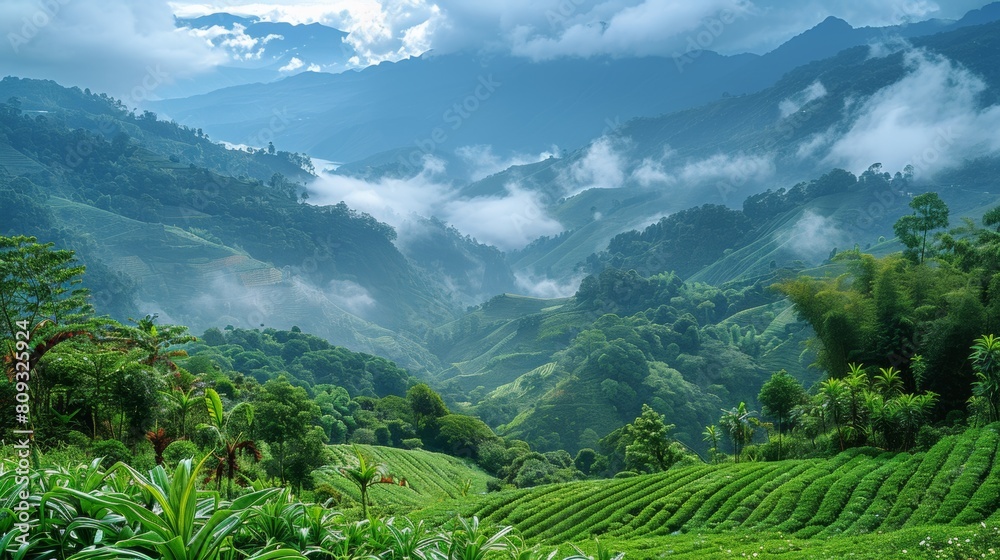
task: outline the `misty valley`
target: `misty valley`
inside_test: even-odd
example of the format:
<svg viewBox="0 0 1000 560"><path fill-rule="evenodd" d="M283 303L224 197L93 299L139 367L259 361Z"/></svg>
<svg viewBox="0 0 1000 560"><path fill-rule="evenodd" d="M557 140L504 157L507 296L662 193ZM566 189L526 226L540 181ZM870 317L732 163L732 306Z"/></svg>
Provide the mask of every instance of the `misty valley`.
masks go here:
<svg viewBox="0 0 1000 560"><path fill-rule="evenodd" d="M519 559L724 558L975 558L996 556L1000 541L1000 3L831 6L727 0L700 5L642 0L479 4L463 1L215 2L110 0L102 11L78 2L13 0L0 20L0 219L0 558L232 559L323 558Z"/></svg>

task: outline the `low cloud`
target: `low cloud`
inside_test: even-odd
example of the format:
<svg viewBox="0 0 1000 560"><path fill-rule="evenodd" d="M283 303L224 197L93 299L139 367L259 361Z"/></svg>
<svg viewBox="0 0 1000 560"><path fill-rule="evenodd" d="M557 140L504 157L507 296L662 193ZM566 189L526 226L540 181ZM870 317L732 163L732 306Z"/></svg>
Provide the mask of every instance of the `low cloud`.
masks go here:
<svg viewBox="0 0 1000 560"><path fill-rule="evenodd" d="M875 161L880 161L885 169L902 169L907 165L913 165L918 176L928 176L939 170L959 163L964 159L995 153L1000 147L1000 140L995 131L1000 129L1000 106L981 107L981 95L987 88L986 83L974 73L942 56L921 50L906 53L907 74L897 82L878 91L866 100L849 107L851 125L845 134L820 136L812 139L809 146L812 151L822 153L825 147L824 163L843 167L859 173Z"/></svg>
<svg viewBox="0 0 1000 560"><path fill-rule="evenodd" d="M826 257L832 249L842 245L849 239L836 225L832 220L811 211L806 211L792 228L786 246L799 256L807 260L816 261Z"/></svg>
<svg viewBox="0 0 1000 560"><path fill-rule="evenodd" d="M905 38L898 36L890 36L873 42L869 44L869 58L883 58L892 54L908 50L912 48L911 43Z"/></svg>
<svg viewBox="0 0 1000 560"><path fill-rule="evenodd" d="M515 278L517 286L523 294L544 299L562 298L572 296L578 291L580 283L587 275L579 274L568 279L561 281L542 276L542 277L520 273L516 273Z"/></svg>
<svg viewBox="0 0 1000 560"><path fill-rule="evenodd" d="M688 163L679 169L678 176L684 183L723 182L738 188L750 183L758 183L768 179L774 175L775 169L772 157L768 155L749 155L740 153L732 155L726 154L717 154L707 158Z"/></svg>
<svg viewBox="0 0 1000 560"><path fill-rule="evenodd" d="M542 161L559 153L558 147L553 146L551 150L534 155L517 153L504 157L495 153L491 145L476 145L472 146L464 146L457 149L455 153L468 168L468 181L477 181L507 169L513 166L525 165Z"/></svg>
<svg viewBox="0 0 1000 560"><path fill-rule="evenodd" d="M823 97L827 94L827 90L818 79L802 91L797 94L783 100L779 104L779 109L781 118L785 118L797 112L809 103Z"/></svg>
<svg viewBox="0 0 1000 560"><path fill-rule="evenodd" d="M640 164L631 174L631 178L643 187L647 187L655 185L662 185L669 186L677 183L677 178L667 172L662 161L657 161L651 158L646 158Z"/></svg>
<svg viewBox="0 0 1000 560"><path fill-rule="evenodd" d="M363 286L348 280L333 280L327 285L327 289L315 293L315 297L325 298L335 305L355 315L363 316L376 305L376 301Z"/></svg>
<svg viewBox="0 0 1000 560"><path fill-rule="evenodd" d="M538 237L556 235L564 229L558 221L548 215L543 199L538 193L523 189L514 183L507 183L504 195L450 200L443 205L441 218L464 233L470 235L480 242L493 245L503 250L520 249Z"/></svg>
<svg viewBox="0 0 1000 560"><path fill-rule="evenodd" d="M622 187L626 176L625 171L627 160L621 149L628 140L614 139L607 136L603 136L589 146L583 157L572 164L561 177L568 197L592 188L617 188Z"/></svg>
<svg viewBox="0 0 1000 560"><path fill-rule="evenodd" d="M456 188L446 178L444 161L428 156L420 173L408 179L387 178L371 181L332 174L323 174L309 185L310 203L321 204L334 204L343 201L350 207L370 214L379 220L388 223L401 231L411 215L438 218L479 241L506 250L521 248L540 236L559 234L563 229L562 225L547 213L545 202L538 193L527 190L512 182L505 185L504 191L491 196L458 197Z"/></svg>

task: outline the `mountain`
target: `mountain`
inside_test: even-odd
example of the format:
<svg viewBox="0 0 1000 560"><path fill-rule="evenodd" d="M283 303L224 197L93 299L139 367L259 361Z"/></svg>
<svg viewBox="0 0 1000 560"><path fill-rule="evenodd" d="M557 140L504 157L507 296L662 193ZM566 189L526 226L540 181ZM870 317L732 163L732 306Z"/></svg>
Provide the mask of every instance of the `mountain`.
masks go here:
<svg viewBox="0 0 1000 560"><path fill-rule="evenodd" d="M770 87L675 112L624 121L575 150L491 173L478 180L434 184L436 175L408 172L397 158L408 151L381 152L336 170L351 188L385 199L442 196L454 207L526 191L538 205L507 205L503 214L474 214L468 223L509 219L520 228L549 219L562 230L504 254L437 217L409 216L394 228L344 204L310 205L317 177L302 154L275 150L226 150L199 130L155 119L154 113L131 114L110 98L42 82L11 79L0 82L0 98L19 97L5 104L0 159L8 175L0 186L20 203L5 209L4 223L33 223L43 239L79 238L80 256L105 268L103 292L129 294L137 306L198 328L209 326L299 326L353 349L390 358L438 386L451 407L475 412L502 435L525 440L544 450L582 450L636 417L643 402L670 416L680 442L700 450L700 431L727 404L753 401L767 374L784 368L808 386L820 378L803 346L814 331L770 285L798 275L836 277L848 269L836 256L855 247L883 255L899 249L892 226L915 194L937 190L956 217L979 218L998 201L994 172L1000 167L989 123L995 122L999 76L991 54L1000 50L1000 24L994 22L912 39L909 45L856 46L789 71ZM454 55L404 61L338 77L309 73L274 84L235 88L200 98L240 93L246 106L279 84L300 86L288 104L329 98L328 79L375 86L384 100L400 94L389 87L402 71L418 84L410 106L394 108L380 119L405 118L438 87L461 91L462 78L448 73L457 63L481 72L473 57ZM545 122L557 122L641 92L596 96L610 86L598 82L593 95ZM574 74L541 76L542 69L586 68L595 61L572 60L519 67L514 75L571 79ZM609 63L604 77L645 67L653 58ZM314 124L294 116L298 106L281 115L279 128L305 130ZM473 87L519 83L488 72ZM811 33L836 35L847 28L832 19ZM468 118L470 125L491 107L515 109L512 100L491 104ZM77 163L64 157L83 142L90 152ZM513 117L497 129L497 138L514 138ZM235 105L218 117L236 120L241 108ZM545 109L535 104L526 115L542 119ZM432 139L437 155L449 145ZM698 61L729 60L706 53ZM912 112L892 119L900 105ZM878 134L887 123L900 127Z"/></svg>
<svg viewBox="0 0 1000 560"><path fill-rule="evenodd" d="M461 188L466 197L498 196L510 183L539 194L547 216L557 219L566 231L557 238L542 240L510 255L515 273L564 278L577 274L588 255L602 249L619 232L641 228L674 212L706 203L738 207L746 197L764 190L790 189L795 184L817 178L837 166L861 174L873 163L893 174L912 164L916 183L928 190L955 183L955 176L975 191L996 191L988 176L996 167L996 142L978 126L996 117L1000 77L991 54L1000 48L1000 23L993 23L912 39L911 46L873 57L871 47L853 47L831 58L813 62L786 73L777 83L756 93L712 101L703 106L654 117L636 118L563 157L511 168ZM851 212L843 212L838 226L869 238L892 234L890 222L882 220L883 206L903 206L905 200L897 193L875 193ZM906 116L895 116L900 107L908 107ZM898 132L895 143L887 140Z"/></svg>
<svg viewBox="0 0 1000 560"><path fill-rule="evenodd" d="M339 74L305 73L272 83L243 85L182 99L170 99L151 104L151 108L181 122L196 122L212 135L240 144L266 126L276 113L290 115L293 122L274 135L281 147L340 162L359 160L391 149L406 149L405 162L416 153L415 166L423 154L450 154L462 146L488 144L500 152L538 153L554 146L573 148L629 119L691 108L726 95L749 94L770 86L792 68L832 56L843 49L897 36L910 37L954 29L998 17L997 10L991 6L959 22L925 22L881 28L853 28L841 20L828 19L763 56L745 54L728 56L694 48L670 57L564 59L536 62L494 53L425 54L420 57ZM265 24L231 21L232 25L254 25L248 31ZM217 22L211 19L195 23L203 27Z"/></svg>
<svg viewBox="0 0 1000 560"><path fill-rule="evenodd" d="M511 287L510 271L497 252L442 226L426 227L426 235L450 242L447 248L415 241L404 256L394 244L395 230L342 204L323 207L302 203L300 181L310 177L307 160L295 153L231 150L210 141L200 131L157 120L151 113L132 114L114 99L40 81L7 78L0 82L2 130L0 136L0 179L4 193L17 199L4 208L3 234L29 234L77 247L82 263L102 272L91 285L100 311L134 317L157 312L163 320L183 323L196 331L213 326L300 326L347 347L389 357L414 371L437 370L437 360L416 342L429 325L452 319L464 306L479 300L483 292Z"/></svg>
<svg viewBox="0 0 1000 560"><path fill-rule="evenodd" d="M214 69L209 73L163 85L156 93L167 98L197 95L228 87L246 84L271 82L303 72L342 72L351 69L350 60L357 53L345 40L347 33L318 23L302 24L263 21L258 18L235 16L224 12L193 18L176 18L176 25L183 32L189 32L203 38L225 52L228 58L227 63Z"/></svg>

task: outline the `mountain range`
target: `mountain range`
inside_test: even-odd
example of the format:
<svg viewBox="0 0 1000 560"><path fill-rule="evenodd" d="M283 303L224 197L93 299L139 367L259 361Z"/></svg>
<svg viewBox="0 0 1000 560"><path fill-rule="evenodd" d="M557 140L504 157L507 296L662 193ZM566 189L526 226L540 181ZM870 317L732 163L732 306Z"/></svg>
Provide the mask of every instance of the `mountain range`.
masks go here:
<svg viewBox="0 0 1000 560"><path fill-rule="evenodd" d="M915 193L938 191L953 217L979 218L1000 199L996 183L1000 78L993 54L1000 51L1000 6L994 3L955 22L931 21L890 28L855 28L832 17L766 55L724 56L700 49L670 57L565 59L537 63L487 52L429 55L340 74L305 72L269 83L247 84L156 103L140 114L103 95L42 81L5 78L0 85L0 190L11 203L1 213L4 234L27 233L55 242L70 242L89 269L99 311L150 314L193 327L299 327L343 346L389 358L439 387L449 402L475 412L500 433L527 440L542 450L585 448L635 417L643 401L671 414L681 441L697 447L699 431L727 403L753 400L767 373L784 368L808 385L818 379L803 345L813 332L770 285L793 275L833 276L845 270L832 256L856 246L881 255L900 249L891 227ZM244 61L241 77L275 75L296 56L305 64L335 64L317 57L344 34L321 26L290 26L217 15L178 23L191 29L242 31L266 47L260 59ZM226 149L217 139L251 148Z"/></svg>

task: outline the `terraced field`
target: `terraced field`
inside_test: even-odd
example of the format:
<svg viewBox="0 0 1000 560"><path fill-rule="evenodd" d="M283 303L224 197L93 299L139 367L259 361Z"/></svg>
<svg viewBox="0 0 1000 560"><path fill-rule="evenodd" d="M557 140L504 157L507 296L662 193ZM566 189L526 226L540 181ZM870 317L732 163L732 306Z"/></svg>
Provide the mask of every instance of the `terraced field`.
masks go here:
<svg viewBox="0 0 1000 560"><path fill-rule="evenodd" d="M468 496L485 493L487 482L491 477L471 463L451 456L420 450L405 450L385 447L360 445L361 450L369 457L380 463L387 465L391 474L406 479L409 487L380 484L373 486L369 492L371 503L378 507L397 513L405 512L453 498L462 498L463 492ZM345 495L359 501L360 495L356 487L333 468L328 468L320 480L329 484ZM333 465L348 465L356 461L351 445L330 446L335 456Z"/></svg>
<svg viewBox="0 0 1000 560"><path fill-rule="evenodd" d="M430 517L452 514L475 515L497 525L512 525L530 542L550 544L587 541L596 536L614 542L690 533L769 533L797 539L807 539L880 533L938 525L969 525L1000 520L1000 465L995 464L1000 425L995 425L944 438L924 454L893 454L869 448L852 449L831 459L794 460L778 462L688 466L662 473L614 480L588 481L501 492L469 502L430 509L419 515Z"/></svg>

